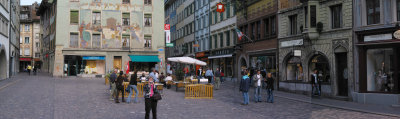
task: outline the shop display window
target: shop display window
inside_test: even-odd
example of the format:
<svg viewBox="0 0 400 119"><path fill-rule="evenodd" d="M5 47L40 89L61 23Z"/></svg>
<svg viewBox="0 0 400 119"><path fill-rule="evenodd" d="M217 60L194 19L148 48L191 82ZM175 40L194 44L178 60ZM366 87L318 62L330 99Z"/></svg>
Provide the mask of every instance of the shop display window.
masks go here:
<svg viewBox="0 0 400 119"><path fill-rule="evenodd" d="M393 90L395 86L394 81L394 63L393 61L394 53L392 48L383 48L381 49L368 49L367 52L367 57L366 61L367 67L367 91L376 92L392 92L395 90Z"/></svg>
<svg viewBox="0 0 400 119"><path fill-rule="evenodd" d="M315 55L311 60L309 66L309 75L312 76L310 75L314 73L314 70L318 70L318 75L322 83L323 82L330 82L330 70L329 63L326 57L322 55ZM311 82L311 79L310 80Z"/></svg>
<svg viewBox="0 0 400 119"><path fill-rule="evenodd" d="M287 62L286 70L286 74L287 80L291 81L295 81L299 80L300 81L304 79L304 75L303 68L301 61L302 60L298 57L291 57Z"/></svg>

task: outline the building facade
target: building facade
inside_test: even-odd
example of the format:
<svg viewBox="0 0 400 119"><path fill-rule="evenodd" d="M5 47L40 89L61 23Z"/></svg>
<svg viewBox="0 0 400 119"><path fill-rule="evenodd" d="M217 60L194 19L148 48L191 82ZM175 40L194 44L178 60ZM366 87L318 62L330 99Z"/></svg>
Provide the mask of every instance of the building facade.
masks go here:
<svg viewBox="0 0 400 119"><path fill-rule="evenodd" d="M210 25L209 21L211 9L210 8L210 0L195 0L195 26L195 36L194 34L195 41L193 47L195 54L196 52L195 56L196 58L206 62L210 67L210 61L209 63L208 57L210 54L209 49L210 51Z"/></svg>
<svg viewBox="0 0 400 119"><path fill-rule="evenodd" d="M40 69L41 64L40 59L40 48L39 50L40 42L40 33L41 29L40 24L40 17L36 15L36 7L39 7L37 3L33 3L35 4L22 6L20 8L21 15L20 16L20 26L21 30L20 37L20 55L19 70L21 71L25 71L28 65L34 66Z"/></svg>
<svg viewBox="0 0 400 119"><path fill-rule="evenodd" d="M353 100L360 103L378 104L385 105L400 105L400 92L399 83L400 72L399 74L400 66L398 59L400 58L399 49L399 36L400 6L400 0L354 0L353 10L354 18L354 22L353 26L354 34L353 40L354 44L354 73L355 83L354 92L352 92Z"/></svg>
<svg viewBox="0 0 400 119"><path fill-rule="evenodd" d="M0 80L8 78L16 73L15 67L18 66L14 63L18 60L16 55L19 49L19 44L18 40L19 34L19 0L2 0L4 1L0 1Z"/></svg>
<svg viewBox="0 0 400 119"><path fill-rule="evenodd" d="M94 77L104 76L108 72L116 69L124 72L129 64L131 71L141 71L148 72L153 68L165 73L165 66L163 66L165 60L164 49L165 45L163 28L164 24L164 2L161 0L146 0L142 1L128 0L99 1L97 0L72 0L66 1L62 0L43 0L38 10L37 14L41 16L41 23L43 27L42 34L42 48L44 53L43 68L47 65L50 73L54 76L71 76Z"/></svg>
<svg viewBox="0 0 400 119"><path fill-rule="evenodd" d="M236 31L235 31L237 19L235 11L235 7L236 5L234 0L228 0L223 3L225 7L225 11L221 13L216 12L217 7L215 6L221 1L217 0L211 0L210 5L211 9L209 15L210 32L209 45L210 53L208 57L209 62L212 69L215 70L217 68L221 69L224 74L226 78L232 78L234 74L236 64L233 56L234 50L234 46L236 45L237 37Z"/></svg>
<svg viewBox="0 0 400 119"><path fill-rule="evenodd" d="M237 7L238 7L237 20L237 24L238 28L244 35L241 40L238 40L236 51L236 62L237 66L236 74L241 78L240 72L244 69L250 69L250 75L254 74L256 70L259 70L272 73L274 77L277 77L277 52L278 54L277 45L278 28L277 13L278 9L277 0L255 0L251 1L239 1Z"/></svg>
<svg viewBox="0 0 400 119"><path fill-rule="evenodd" d="M279 12L278 16L279 26L279 66L280 72L279 89L291 92L307 94L311 94L312 89L311 82L311 76L314 72L314 70L318 70L318 75L320 79L320 89L323 96L340 98L342 99L351 100L351 93L354 89L353 70L352 63L353 65L352 30L352 1L344 0L327 1L311 0L306 1L298 0L279 0Z"/></svg>

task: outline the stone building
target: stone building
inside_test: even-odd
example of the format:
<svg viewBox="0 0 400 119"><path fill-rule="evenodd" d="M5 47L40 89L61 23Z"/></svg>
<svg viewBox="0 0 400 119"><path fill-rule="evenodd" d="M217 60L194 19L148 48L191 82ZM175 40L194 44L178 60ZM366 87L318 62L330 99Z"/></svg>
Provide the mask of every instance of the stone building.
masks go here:
<svg viewBox="0 0 400 119"><path fill-rule="evenodd" d="M216 70L216 68L220 68L227 78L232 78L234 74L235 68L235 63L233 55L234 51L234 46L236 45L237 37L236 31L235 31L237 19L235 11L235 7L236 5L234 0L229 0L222 2L225 6L225 11L221 13L217 12L216 13L217 5L220 1L218 0L211 0L211 7L209 21L211 34L210 39L209 46L210 50L210 54L208 58L210 65L213 70Z"/></svg>
<svg viewBox="0 0 400 119"><path fill-rule="evenodd" d="M351 93L354 89L353 70L353 65L352 28L352 1L346 0L279 0L279 10L278 14L279 28L279 76L279 89L291 92L307 94L310 94L312 90L311 81L311 74L313 74L314 70L318 70L321 81L322 96L339 98L340 99L351 99Z"/></svg>
<svg viewBox="0 0 400 119"><path fill-rule="evenodd" d="M0 1L0 80L2 80L10 77L16 74L18 65L19 42L19 8L20 0L4 0Z"/></svg>
<svg viewBox="0 0 400 119"><path fill-rule="evenodd" d="M40 24L40 17L36 15L36 7L38 7L38 3L35 3L31 5L24 5L20 7L20 13L21 11L20 20L20 25L21 29L20 38L20 56L19 69L20 71L24 71L27 67L28 65L35 66L40 69L41 60L40 59L40 33L41 29Z"/></svg>
<svg viewBox="0 0 400 119"><path fill-rule="evenodd" d="M276 0L261 0L257 1L237 1L237 25L239 30L245 35L238 42L235 49L235 55L237 67L236 74L241 78L240 72L244 69L249 69L252 76L256 70L261 70L264 72L271 72L276 78L277 72L277 50L277 36L278 34L277 29L278 19L277 21L278 1Z"/></svg>
<svg viewBox="0 0 400 119"><path fill-rule="evenodd" d="M400 57L399 46L399 38L400 4L400 0L354 0L353 10L354 18L353 25L354 35L353 39L354 45L354 76L355 80L353 83L355 86L352 95L354 101L361 103L388 105L400 105L400 87L399 89L400 82L399 80L400 76L400 63L398 62Z"/></svg>
<svg viewBox="0 0 400 119"><path fill-rule="evenodd" d="M50 73L54 76L70 76L97 77L104 76L106 73L115 69L122 71L126 71L128 64L132 72L134 70L148 72L152 67L165 73L165 63L164 49L165 45L164 24L164 2L161 0L111 0L107 1L93 0L43 0L37 13L41 18L41 23L43 27L42 36L43 43L42 44L44 59L43 68L47 65Z"/></svg>
<svg viewBox="0 0 400 119"><path fill-rule="evenodd" d="M210 0L195 0L195 28L195 33L194 37L195 37L194 47L193 47L195 55L196 58L201 60L207 62L208 65L210 65L210 61L209 63L208 58L210 51L210 25L209 20L210 22L209 16L210 18Z"/></svg>

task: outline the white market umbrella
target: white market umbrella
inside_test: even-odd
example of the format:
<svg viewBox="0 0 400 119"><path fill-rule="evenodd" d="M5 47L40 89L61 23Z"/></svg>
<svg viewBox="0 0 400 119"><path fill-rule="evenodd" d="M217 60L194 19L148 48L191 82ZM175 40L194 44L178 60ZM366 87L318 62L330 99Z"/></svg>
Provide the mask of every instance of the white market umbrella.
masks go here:
<svg viewBox="0 0 400 119"><path fill-rule="evenodd" d="M172 58L168 58L168 61L177 62L187 64L192 64L204 66L208 64L207 63L190 57L174 57Z"/></svg>

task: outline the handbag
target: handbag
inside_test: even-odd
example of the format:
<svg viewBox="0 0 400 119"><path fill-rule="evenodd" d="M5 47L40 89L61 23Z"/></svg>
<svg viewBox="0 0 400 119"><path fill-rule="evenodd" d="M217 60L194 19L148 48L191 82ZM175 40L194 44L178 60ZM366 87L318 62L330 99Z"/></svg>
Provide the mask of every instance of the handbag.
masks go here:
<svg viewBox="0 0 400 119"><path fill-rule="evenodd" d="M155 92L152 97L153 99L157 101L162 99L161 94L157 92Z"/></svg>

